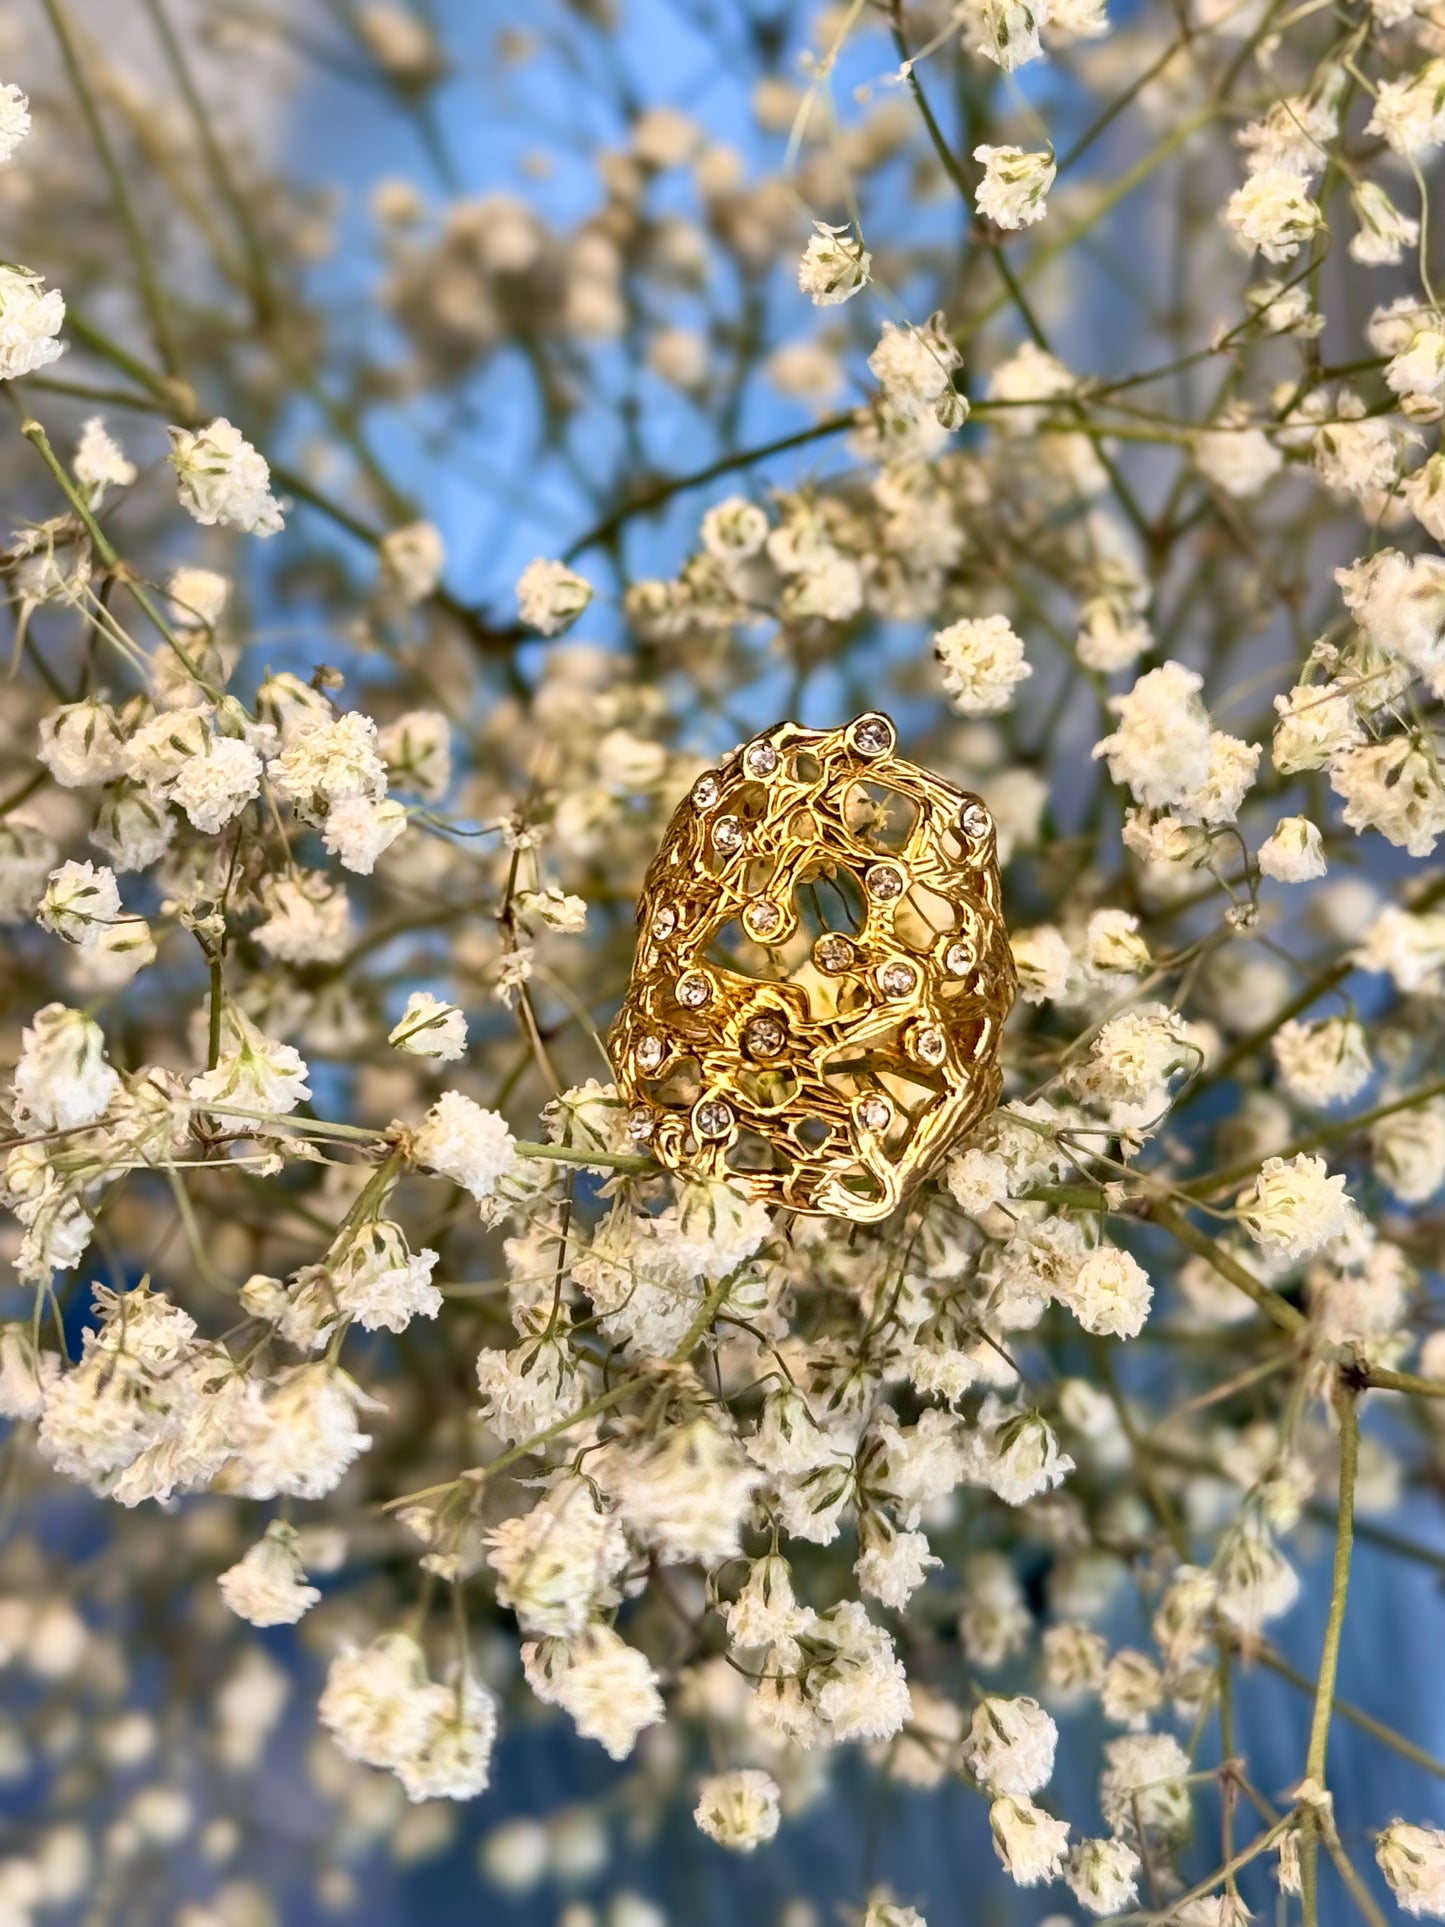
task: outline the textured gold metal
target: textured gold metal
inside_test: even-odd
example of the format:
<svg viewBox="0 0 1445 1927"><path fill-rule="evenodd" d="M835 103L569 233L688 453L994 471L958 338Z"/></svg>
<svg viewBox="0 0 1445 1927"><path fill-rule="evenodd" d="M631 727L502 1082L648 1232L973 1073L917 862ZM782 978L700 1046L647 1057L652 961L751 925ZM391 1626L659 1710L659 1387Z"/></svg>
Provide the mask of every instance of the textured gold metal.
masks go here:
<svg viewBox="0 0 1445 1927"><path fill-rule="evenodd" d="M1017 984L1001 908L994 824L978 797L895 755L897 732L890 719L874 711L830 732L779 722L699 777L675 813L637 901L638 943L628 992L609 1042L633 1136L669 1168L691 1178L723 1179L755 1197L803 1213L874 1222L890 1214L961 1133L999 1101L999 1039Z"/></svg>

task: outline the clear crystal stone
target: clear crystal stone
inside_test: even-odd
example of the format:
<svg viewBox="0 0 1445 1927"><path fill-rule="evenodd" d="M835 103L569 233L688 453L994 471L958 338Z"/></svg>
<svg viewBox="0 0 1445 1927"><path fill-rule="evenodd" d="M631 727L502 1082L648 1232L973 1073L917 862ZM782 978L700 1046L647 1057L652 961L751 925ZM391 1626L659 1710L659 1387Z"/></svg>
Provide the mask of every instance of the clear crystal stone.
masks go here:
<svg viewBox="0 0 1445 1927"><path fill-rule="evenodd" d="M826 934L819 938L815 946L814 957L817 967L825 972L838 973L849 969L853 961L853 947L847 938L830 934Z"/></svg>
<svg viewBox="0 0 1445 1927"><path fill-rule="evenodd" d="M866 1096L858 1103L857 1114L860 1122L866 1129L877 1132L885 1128L892 1116L891 1106L887 1099L875 1093Z"/></svg>
<svg viewBox="0 0 1445 1927"><path fill-rule="evenodd" d="M917 974L913 967L906 962L896 961L885 965L880 969L878 978L881 988L889 998L907 997L914 989L917 981Z"/></svg>
<svg viewBox="0 0 1445 1927"><path fill-rule="evenodd" d="M745 753L744 761L747 772L754 777L764 777L771 774L777 768L779 760L778 752L771 744L764 742L755 742L749 746Z"/></svg>
<svg viewBox="0 0 1445 1927"><path fill-rule="evenodd" d="M646 1035L639 1040L636 1047L636 1058L639 1065L645 1072L655 1071L662 1062L665 1047L661 1039L652 1035Z"/></svg>
<svg viewBox="0 0 1445 1927"><path fill-rule="evenodd" d="M721 1099L708 1099L699 1104L694 1114L696 1126L700 1133L706 1137L715 1138L725 1136L733 1124L733 1114L729 1105Z"/></svg>
<svg viewBox="0 0 1445 1927"><path fill-rule="evenodd" d="M945 956L945 966L951 975L962 977L968 974L973 966L973 954L970 946L962 942L955 942L948 947Z"/></svg>
<svg viewBox="0 0 1445 1927"><path fill-rule="evenodd" d="M697 1009L709 1003L712 993L711 986L706 978L696 973L687 973L677 981L675 992L677 1002L687 1009Z"/></svg>
<svg viewBox="0 0 1445 1927"><path fill-rule="evenodd" d="M650 928L653 939L659 942L666 941L673 933L677 926L677 914L670 908L665 907L659 909L653 916Z"/></svg>
<svg viewBox="0 0 1445 1927"><path fill-rule="evenodd" d="M773 1013L761 1013L750 1020L745 1029L744 1042L749 1053L758 1056L772 1056L781 1051L786 1041L786 1028L782 1020Z"/></svg>
<svg viewBox="0 0 1445 1927"><path fill-rule="evenodd" d="M871 714L858 719L853 728L852 736L854 746L862 755L877 756L885 753L893 747L895 735L892 725L881 715Z"/></svg>
<svg viewBox="0 0 1445 1927"><path fill-rule="evenodd" d="M697 808L705 810L715 806L721 792L717 777L709 771L698 778L691 791L692 801Z"/></svg>
<svg viewBox="0 0 1445 1927"><path fill-rule="evenodd" d="M987 837L992 827L991 819L986 809L978 802L972 802L964 806L959 818L960 828L970 839L979 840Z"/></svg>
<svg viewBox="0 0 1445 1927"><path fill-rule="evenodd" d="M921 1025L913 1038L914 1050L920 1059L929 1064L938 1064L945 1058L947 1050L946 1040L943 1031L935 1025Z"/></svg>
<svg viewBox="0 0 1445 1927"><path fill-rule="evenodd" d="M740 849L744 841L744 828L739 819L733 816L725 816L718 818L713 827L712 838L715 847L726 854L731 854Z"/></svg>
<svg viewBox="0 0 1445 1927"><path fill-rule="evenodd" d="M655 1120L651 1112L642 1107L637 1107L629 1113L627 1121L627 1133L632 1140L640 1142L648 1139L653 1135L655 1128Z"/></svg>
<svg viewBox="0 0 1445 1927"><path fill-rule="evenodd" d="M783 914L778 904L766 899L756 899L748 905L745 912L745 921L751 933L757 936L766 937L776 932L783 922Z"/></svg>
<svg viewBox="0 0 1445 1927"><path fill-rule="evenodd" d="M866 873L865 882L869 895L879 901L891 901L902 895L904 886L902 875L888 864L873 864Z"/></svg>

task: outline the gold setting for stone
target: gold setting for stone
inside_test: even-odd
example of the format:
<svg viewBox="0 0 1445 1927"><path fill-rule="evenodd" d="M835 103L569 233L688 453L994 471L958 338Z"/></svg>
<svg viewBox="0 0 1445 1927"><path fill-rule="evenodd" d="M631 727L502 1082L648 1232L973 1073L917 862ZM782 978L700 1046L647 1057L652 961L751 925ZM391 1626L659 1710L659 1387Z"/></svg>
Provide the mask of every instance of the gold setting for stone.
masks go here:
<svg viewBox="0 0 1445 1927"><path fill-rule="evenodd" d="M998 1042L1017 984L1002 913L993 821L979 799L897 755L893 721L873 711L832 732L779 722L702 774L674 815L637 901L638 944L628 991L609 1042L633 1137L669 1168L689 1178L725 1180L756 1198L803 1213L868 1222L887 1217L963 1131L998 1103Z"/></svg>

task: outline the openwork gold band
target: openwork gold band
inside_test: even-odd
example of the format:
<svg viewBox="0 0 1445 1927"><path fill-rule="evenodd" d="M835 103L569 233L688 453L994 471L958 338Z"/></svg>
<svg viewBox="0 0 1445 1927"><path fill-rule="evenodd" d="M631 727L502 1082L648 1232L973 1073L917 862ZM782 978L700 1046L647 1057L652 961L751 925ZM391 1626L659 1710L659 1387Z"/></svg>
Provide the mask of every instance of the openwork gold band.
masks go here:
<svg viewBox="0 0 1445 1927"><path fill-rule="evenodd" d="M675 813L637 902L638 945L627 995L611 1034L611 1053L633 1133L665 1166L691 1178L724 1179L763 1200L801 1212L872 1222L890 1214L962 1131L998 1103L1000 1034L1017 986L1004 922L993 823L979 799L897 755L893 721L871 712L832 732L779 722L700 777Z"/></svg>

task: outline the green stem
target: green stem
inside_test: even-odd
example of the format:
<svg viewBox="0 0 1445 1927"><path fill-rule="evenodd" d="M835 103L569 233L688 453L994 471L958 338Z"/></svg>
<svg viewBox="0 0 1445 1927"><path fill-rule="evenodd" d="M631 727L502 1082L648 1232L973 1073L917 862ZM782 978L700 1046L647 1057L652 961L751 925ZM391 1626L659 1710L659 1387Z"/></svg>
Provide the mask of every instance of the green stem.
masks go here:
<svg viewBox="0 0 1445 1927"><path fill-rule="evenodd" d="M1300 1331L1308 1322L1304 1314L1275 1291L1263 1284L1237 1260L1220 1248L1216 1241L1195 1227L1183 1212L1172 1204L1162 1200L1151 1204L1148 1217L1188 1249L1204 1259L1220 1274L1245 1294L1281 1329L1291 1333Z"/></svg>
<svg viewBox="0 0 1445 1927"><path fill-rule="evenodd" d="M169 376L181 380L181 366L164 297L154 267L147 238L125 184L124 176L101 120L94 96L81 64L62 0L41 0L60 48L63 62L106 178L118 219L124 228L135 268L140 294L152 327L161 360Z"/></svg>
<svg viewBox="0 0 1445 1927"><path fill-rule="evenodd" d="M1347 1390L1339 1399L1340 1451L1339 1505L1331 1598L1322 1651L1304 1773L1321 1795L1325 1789L1329 1732L1349 1584L1353 1543L1353 1509L1359 1445L1358 1416L1355 1394ZM1320 1831L1318 1808L1308 1801L1303 1806L1300 1847L1302 1897L1305 1927L1318 1927L1317 1849Z"/></svg>

